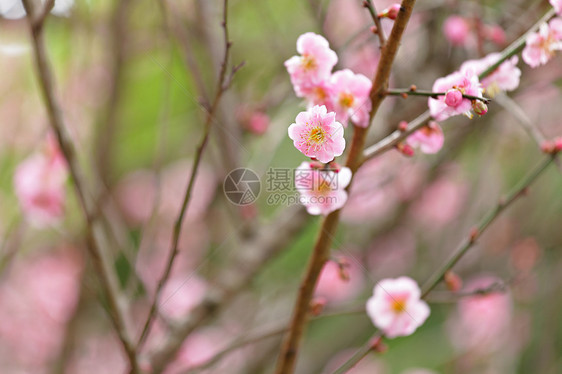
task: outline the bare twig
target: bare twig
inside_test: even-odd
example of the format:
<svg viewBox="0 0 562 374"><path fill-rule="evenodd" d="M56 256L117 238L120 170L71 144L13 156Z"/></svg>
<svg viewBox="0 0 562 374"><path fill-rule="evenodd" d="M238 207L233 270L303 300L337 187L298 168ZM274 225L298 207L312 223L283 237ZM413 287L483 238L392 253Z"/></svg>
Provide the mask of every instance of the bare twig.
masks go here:
<svg viewBox="0 0 562 374"><path fill-rule="evenodd" d="M223 13L222 26L224 34L224 56L221 64L217 82L215 96L211 105L207 112L202 137L196 151L191 170L190 178L184 196L180 211L174 225L171 248L164 272L156 288L154 299L151 305L150 310L138 342L138 347L141 347L147 337L154 319L163 288L171 273L174 261L178 253L179 242L181 231L185 216L191 197L197 173L202 159L203 153L207 145L214 116L219 104L221 98L224 92L228 87L225 83L230 51L232 43L229 39L228 30L228 0L223 0Z"/></svg>
<svg viewBox="0 0 562 374"><path fill-rule="evenodd" d="M328 215L323 222L303 279L300 286L288 333L284 340L280 353L275 374L289 374L294 372L296 361L301 339L309 316L309 304L320 273L329 255L329 250L339 222L339 210ZM372 107L369 120L371 122L385 97L384 92L386 91L391 70L402 36L413 10L415 0L404 0L398 16L395 22L390 36L383 49L374 79L370 97ZM346 164L352 172L356 172L361 163L368 128L355 127L353 138Z"/></svg>
<svg viewBox="0 0 562 374"><path fill-rule="evenodd" d="M382 48L383 48L386 42L386 36L382 27L382 25L378 16L378 13L372 0L364 0L363 2L363 6L368 9L369 12L372 18L376 28L376 32L378 36L381 49Z"/></svg>
<svg viewBox="0 0 562 374"><path fill-rule="evenodd" d="M76 158L74 146L65 126L62 116L60 106L56 98L54 84L54 79L45 48L44 38L42 30L43 21L37 24L32 0L22 0L28 16L31 32L35 63L39 79L39 84L49 119L49 123L56 137L62 153L66 159L78 198L86 220L88 248L97 271L108 302L111 320L114 326L129 360L132 372L138 372L135 349L131 339L131 329L126 300L121 295L117 278L113 268L111 260L105 247L105 236L101 222L96 217L96 208L93 200L87 191L82 170Z"/></svg>

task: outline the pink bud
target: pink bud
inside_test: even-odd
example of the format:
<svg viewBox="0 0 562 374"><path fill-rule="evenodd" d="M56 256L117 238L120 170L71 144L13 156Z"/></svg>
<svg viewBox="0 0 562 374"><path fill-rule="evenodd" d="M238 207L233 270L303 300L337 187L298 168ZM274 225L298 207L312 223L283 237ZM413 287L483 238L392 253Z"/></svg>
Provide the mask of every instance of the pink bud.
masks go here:
<svg viewBox="0 0 562 374"><path fill-rule="evenodd" d="M448 90L445 96L445 102L447 106L451 107L455 107L461 104L463 97L462 93L457 89L451 89L449 90Z"/></svg>
<svg viewBox="0 0 562 374"><path fill-rule="evenodd" d="M404 132L405 131L408 129L408 122L406 121L400 121L398 125L398 128L399 130Z"/></svg>
<svg viewBox="0 0 562 374"><path fill-rule="evenodd" d="M555 152L559 152L562 151L562 137L558 137L554 139L554 148Z"/></svg>
<svg viewBox="0 0 562 374"><path fill-rule="evenodd" d="M487 37L494 43L500 46L501 46L505 45L506 41L506 36L504 31L500 26L496 25L492 26L489 26L486 30Z"/></svg>
<svg viewBox="0 0 562 374"><path fill-rule="evenodd" d="M477 115L482 116L486 114L488 110L488 109L487 105L483 102L479 100L476 100L472 101L472 108Z"/></svg>
<svg viewBox="0 0 562 374"><path fill-rule="evenodd" d="M324 297L319 296L321 297L315 297L311 302L310 307L311 315L316 316L320 315L323 311L327 303L327 299Z"/></svg>
<svg viewBox="0 0 562 374"><path fill-rule="evenodd" d="M553 153L554 149L554 145L553 142L549 140L546 140L541 143L541 151L544 153L550 154Z"/></svg>
<svg viewBox="0 0 562 374"><path fill-rule="evenodd" d="M462 287L462 280L457 274L452 271L447 271L444 275L444 280L446 285L448 289L454 292L455 292L459 291Z"/></svg>
<svg viewBox="0 0 562 374"><path fill-rule="evenodd" d="M400 143L396 145L396 148L399 152L408 157L412 157L414 154L414 150L409 144L405 143Z"/></svg>
<svg viewBox="0 0 562 374"><path fill-rule="evenodd" d="M378 18L388 18L394 21L397 17L401 8L401 4L395 3L381 12L378 16L380 17Z"/></svg>

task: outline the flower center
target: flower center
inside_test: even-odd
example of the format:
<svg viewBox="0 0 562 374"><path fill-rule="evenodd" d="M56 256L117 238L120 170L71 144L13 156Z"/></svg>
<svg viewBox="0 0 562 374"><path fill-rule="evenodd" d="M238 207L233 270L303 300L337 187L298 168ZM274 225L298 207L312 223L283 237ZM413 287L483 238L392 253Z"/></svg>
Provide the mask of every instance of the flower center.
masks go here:
<svg viewBox="0 0 562 374"><path fill-rule="evenodd" d="M317 68L317 64L315 58L312 56L308 55L304 55L302 59L302 65L305 71L306 70L313 70Z"/></svg>
<svg viewBox="0 0 562 374"><path fill-rule="evenodd" d="M325 130L321 127L319 126L314 126L310 131L308 137L308 143L313 144L321 145L322 144L327 140L327 134Z"/></svg>
<svg viewBox="0 0 562 374"><path fill-rule="evenodd" d="M403 298L393 298L392 303L392 310L396 313L400 313L405 312L406 308L406 300Z"/></svg>
<svg viewBox="0 0 562 374"><path fill-rule="evenodd" d="M339 97L339 102L342 107L349 108L353 105L354 101L354 96L348 93L341 93Z"/></svg>
<svg viewBox="0 0 562 374"><path fill-rule="evenodd" d="M314 93L318 101L319 102L323 102L326 100L327 96L327 94L324 88L318 86L314 88Z"/></svg>

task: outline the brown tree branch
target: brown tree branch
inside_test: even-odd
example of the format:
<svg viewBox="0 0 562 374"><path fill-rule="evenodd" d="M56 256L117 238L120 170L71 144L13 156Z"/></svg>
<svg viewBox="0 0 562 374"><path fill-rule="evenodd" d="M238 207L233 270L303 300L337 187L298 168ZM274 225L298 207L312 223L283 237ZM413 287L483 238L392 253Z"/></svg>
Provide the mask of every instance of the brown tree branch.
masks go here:
<svg viewBox="0 0 562 374"><path fill-rule="evenodd" d="M277 374L289 374L294 372L297 357L301 341L309 314L309 305L320 273L329 256L329 250L339 222L339 210L330 214L324 219L304 276L300 286L289 329L282 346L275 372ZM403 0L401 10L395 22L387 43L383 46L381 56L373 82L370 98L372 106L369 123L371 123L385 97L384 92L386 91L391 70L403 34L412 12L416 0ZM346 164L354 175L362 161L363 151L368 128L355 127L353 138Z"/></svg>
<svg viewBox="0 0 562 374"><path fill-rule="evenodd" d="M34 54L34 58L39 80L39 84L49 119L49 123L56 137L62 153L66 160L78 199L86 220L87 238L89 252L97 271L108 302L110 318L114 326L129 360L132 372L138 372L135 349L131 339L131 329L127 301L121 294L118 281L114 271L112 262L107 250L105 240L106 240L102 224L97 217L95 203L87 190L83 173L75 154L75 149L64 123L59 103L56 97L54 78L45 48L43 29L43 21L37 23L35 16L35 10L32 0L23 0L23 4L27 13L30 27Z"/></svg>

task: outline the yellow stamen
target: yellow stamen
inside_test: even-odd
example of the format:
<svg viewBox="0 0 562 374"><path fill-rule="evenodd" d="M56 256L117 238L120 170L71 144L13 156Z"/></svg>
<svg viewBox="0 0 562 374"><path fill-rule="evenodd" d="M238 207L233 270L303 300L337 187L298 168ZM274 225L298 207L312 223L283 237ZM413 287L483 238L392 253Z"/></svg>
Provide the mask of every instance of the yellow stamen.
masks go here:
<svg viewBox="0 0 562 374"><path fill-rule="evenodd" d="M339 97L339 102L342 107L349 108L353 105L354 101L354 96L348 93L341 93Z"/></svg>

